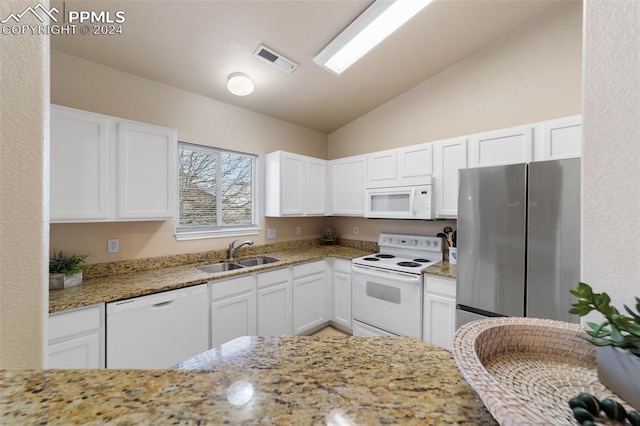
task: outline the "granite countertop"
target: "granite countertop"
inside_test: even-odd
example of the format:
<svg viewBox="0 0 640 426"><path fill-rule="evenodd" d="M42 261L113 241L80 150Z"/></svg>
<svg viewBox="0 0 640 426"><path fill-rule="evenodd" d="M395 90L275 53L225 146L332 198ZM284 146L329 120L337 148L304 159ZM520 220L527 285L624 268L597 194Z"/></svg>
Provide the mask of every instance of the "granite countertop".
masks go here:
<svg viewBox="0 0 640 426"><path fill-rule="evenodd" d="M0 424L79 424L112 422L116 424L330 424L334 425L417 424L496 425L476 394L466 383L457 368L450 352L414 338L404 337L242 337L190 359L169 370L82 370L0 371Z"/></svg>
<svg viewBox="0 0 640 426"><path fill-rule="evenodd" d="M158 265L158 269L113 275L102 277L85 279L82 285L62 290L54 290L49 292L49 313L53 313L92 305L97 303L110 302L209 282L260 271L279 268L295 264L332 257L351 259L372 253L369 251L351 247L337 246L314 246L272 251L261 253L280 260L270 264L235 270L217 274L207 273L197 269L198 264L191 264L180 266L167 267L163 264Z"/></svg>
<svg viewBox="0 0 640 426"><path fill-rule="evenodd" d="M422 270L422 273L425 274L434 275L449 278L456 279L457 275L457 265L451 264L447 261L443 261L428 267Z"/></svg>

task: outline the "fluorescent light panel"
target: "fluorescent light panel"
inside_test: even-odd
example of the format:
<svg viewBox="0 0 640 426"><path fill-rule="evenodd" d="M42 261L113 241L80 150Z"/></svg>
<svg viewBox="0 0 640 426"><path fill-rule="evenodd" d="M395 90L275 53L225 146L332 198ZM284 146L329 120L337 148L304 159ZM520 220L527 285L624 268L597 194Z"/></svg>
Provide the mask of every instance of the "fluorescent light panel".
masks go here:
<svg viewBox="0 0 640 426"><path fill-rule="evenodd" d="M370 6L316 56L313 61L339 75L341 73L421 10L433 0L377 0Z"/></svg>

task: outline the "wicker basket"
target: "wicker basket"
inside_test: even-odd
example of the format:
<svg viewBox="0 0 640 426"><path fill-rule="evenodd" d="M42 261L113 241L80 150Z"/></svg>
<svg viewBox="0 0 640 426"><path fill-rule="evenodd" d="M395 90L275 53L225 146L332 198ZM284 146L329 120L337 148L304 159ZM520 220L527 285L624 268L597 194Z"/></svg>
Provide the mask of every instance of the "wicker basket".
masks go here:
<svg viewBox="0 0 640 426"><path fill-rule="evenodd" d="M577 425L566 401L582 392L591 393L600 399L611 398L621 402L627 410L633 409L598 381L596 366L596 348L582 338L587 335L581 325L549 320L525 318L495 318L471 322L459 328L454 337L453 354L459 369L467 381L478 394L489 411L501 425ZM615 425L621 424L608 419L603 416L596 419L599 424Z"/></svg>

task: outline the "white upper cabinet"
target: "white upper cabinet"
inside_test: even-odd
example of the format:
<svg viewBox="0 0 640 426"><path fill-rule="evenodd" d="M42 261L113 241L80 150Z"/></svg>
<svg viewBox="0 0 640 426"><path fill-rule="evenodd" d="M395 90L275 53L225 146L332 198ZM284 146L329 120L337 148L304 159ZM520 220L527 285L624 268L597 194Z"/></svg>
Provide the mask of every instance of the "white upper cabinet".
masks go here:
<svg viewBox="0 0 640 426"><path fill-rule="evenodd" d="M376 152L368 155L368 169L367 188L387 186L396 182L398 179L397 150L388 150L386 151Z"/></svg>
<svg viewBox="0 0 640 426"><path fill-rule="evenodd" d="M431 143L425 143L391 150L376 152L368 155L368 175L366 187L371 188L410 185L418 185L423 184L427 181L426 178L432 176L433 172L433 148Z"/></svg>
<svg viewBox="0 0 640 426"><path fill-rule="evenodd" d="M581 157L582 145L582 115L578 115L558 119L541 122L536 125L536 135L534 143L534 160L539 161L572 158L577 158Z"/></svg>
<svg viewBox="0 0 640 426"><path fill-rule="evenodd" d="M399 180L409 183L422 184L426 181L423 179L433 175L433 143L422 143L424 144L415 145L398 149L398 162Z"/></svg>
<svg viewBox="0 0 640 426"><path fill-rule="evenodd" d="M306 199L306 207L305 214L320 216L328 213L327 202L328 161L310 157L306 159L306 183L305 187Z"/></svg>
<svg viewBox="0 0 640 426"><path fill-rule="evenodd" d="M436 218L456 218L458 207L458 170L467 167L467 138L455 138L451 139L433 142L434 157L435 194L436 200Z"/></svg>
<svg viewBox="0 0 640 426"><path fill-rule="evenodd" d="M330 161L330 167L331 183L330 187L331 201L331 211L334 216L364 216L364 193L367 176L367 157L363 155L359 156L348 157Z"/></svg>
<svg viewBox="0 0 640 426"><path fill-rule="evenodd" d="M328 213L327 202L327 196L328 162L324 160L281 151L276 151L265 156L265 216L320 216Z"/></svg>
<svg viewBox="0 0 640 426"><path fill-rule="evenodd" d="M50 221L96 221L107 220L109 216L109 125L106 116L52 106L51 110L50 167Z"/></svg>
<svg viewBox="0 0 640 426"><path fill-rule="evenodd" d="M493 166L518 163L525 163L533 160L533 126L519 126L476 134L469 136L469 167L476 167Z"/></svg>
<svg viewBox="0 0 640 426"><path fill-rule="evenodd" d="M153 218L164 219L172 217L175 207L175 193L174 189L176 177L177 134L176 130L129 122L119 122L118 154L118 217L124 219L146 219Z"/></svg>
<svg viewBox="0 0 640 426"><path fill-rule="evenodd" d="M52 105L51 109L50 222L90 222L173 219L175 213L177 136L177 130L124 120L84 111Z"/></svg>

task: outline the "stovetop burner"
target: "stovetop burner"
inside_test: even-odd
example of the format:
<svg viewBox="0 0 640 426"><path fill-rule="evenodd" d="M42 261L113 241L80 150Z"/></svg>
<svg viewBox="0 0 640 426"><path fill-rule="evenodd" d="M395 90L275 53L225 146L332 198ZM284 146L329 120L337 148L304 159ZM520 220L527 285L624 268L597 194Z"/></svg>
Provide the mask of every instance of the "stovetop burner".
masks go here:
<svg viewBox="0 0 640 426"><path fill-rule="evenodd" d="M381 259L374 257L366 257L364 258L363 259L363 260L368 261L378 261Z"/></svg>
<svg viewBox="0 0 640 426"><path fill-rule="evenodd" d="M397 263L398 266L407 267L419 267L423 266L419 263L410 261L402 261Z"/></svg>
<svg viewBox="0 0 640 426"><path fill-rule="evenodd" d="M390 259L395 258L395 256L390 254L376 254L375 257L383 259Z"/></svg>
<svg viewBox="0 0 640 426"><path fill-rule="evenodd" d="M418 259L413 259L413 262L426 263L430 263L431 261L427 259L421 258L416 258Z"/></svg>

